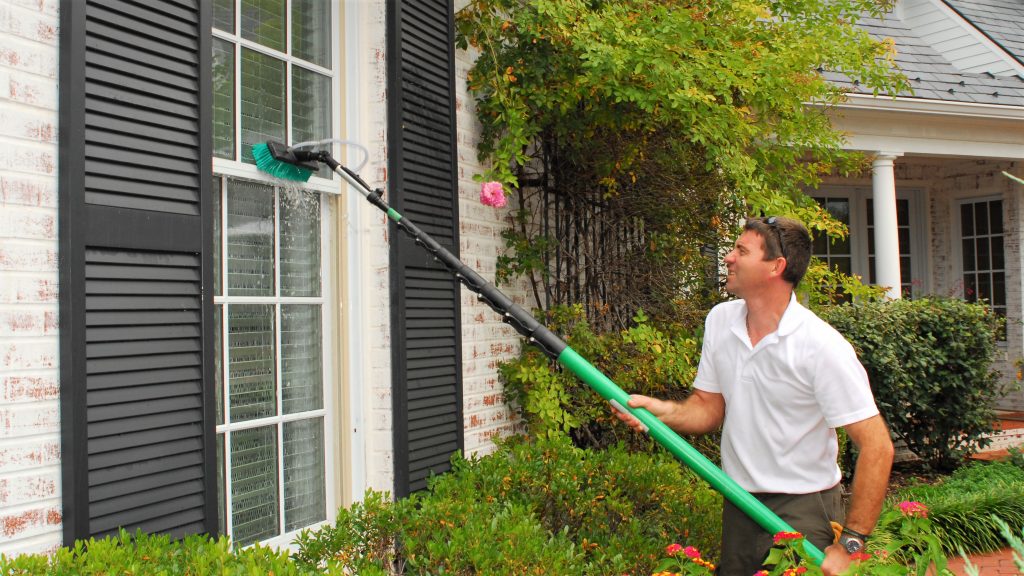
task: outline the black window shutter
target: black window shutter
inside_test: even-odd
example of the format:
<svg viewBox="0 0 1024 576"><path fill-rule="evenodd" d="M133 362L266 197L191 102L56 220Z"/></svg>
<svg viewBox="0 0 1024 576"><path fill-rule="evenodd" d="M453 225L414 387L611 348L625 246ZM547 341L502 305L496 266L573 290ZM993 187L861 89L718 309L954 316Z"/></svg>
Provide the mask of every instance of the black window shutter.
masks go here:
<svg viewBox="0 0 1024 576"><path fill-rule="evenodd" d="M65 0L61 2L59 219L62 456L65 541L116 533L119 528L182 536L193 533L215 533L218 526L213 377L211 168L210 59L210 2L203 0Z"/></svg>
<svg viewBox="0 0 1024 576"><path fill-rule="evenodd" d="M454 80L453 13L450 0L388 0L388 49L389 203L453 253L458 255L458 209ZM451 454L463 448L461 358L460 287L453 277L424 250L400 233L391 243L391 273L395 494L400 497L424 488L429 475L448 471Z"/></svg>

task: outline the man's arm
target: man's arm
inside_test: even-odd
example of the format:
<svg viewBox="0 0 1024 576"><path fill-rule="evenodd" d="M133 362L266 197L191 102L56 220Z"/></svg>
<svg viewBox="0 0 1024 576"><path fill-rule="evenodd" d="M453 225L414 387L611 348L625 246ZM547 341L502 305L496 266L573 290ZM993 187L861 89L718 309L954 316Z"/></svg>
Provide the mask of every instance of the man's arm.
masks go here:
<svg viewBox="0 0 1024 576"><path fill-rule="evenodd" d="M894 451L888 430L881 416L877 415L868 419L845 426L848 437L859 449L852 487L852 496L846 518L845 527L862 534L869 535L874 528L881 511L887 492ZM826 548L826 559L822 566L826 575L840 573L849 562L849 557L840 545L835 544Z"/></svg>
<svg viewBox="0 0 1024 576"><path fill-rule="evenodd" d="M707 433L719 428L724 420L725 406L724 399L721 394L695 389L689 397L682 401L667 401L640 395L632 395L628 404L634 408L645 408L660 420L680 434L695 435ZM639 432L643 430L643 424L632 415L614 410L618 418Z"/></svg>

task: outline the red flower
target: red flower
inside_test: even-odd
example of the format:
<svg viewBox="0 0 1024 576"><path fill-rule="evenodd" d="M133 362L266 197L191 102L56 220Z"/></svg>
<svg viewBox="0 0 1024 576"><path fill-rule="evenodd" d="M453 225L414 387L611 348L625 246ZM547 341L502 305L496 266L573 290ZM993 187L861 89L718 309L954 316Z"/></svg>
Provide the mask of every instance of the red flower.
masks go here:
<svg viewBox="0 0 1024 576"><path fill-rule="evenodd" d="M867 560L871 558L871 554L862 551L858 551L850 555L851 560L856 561L862 561Z"/></svg>
<svg viewBox="0 0 1024 576"><path fill-rule="evenodd" d="M774 544L778 545L783 542L789 540L796 540L804 537L800 532L784 532L779 532L774 535Z"/></svg>
<svg viewBox="0 0 1024 576"><path fill-rule="evenodd" d="M698 549L692 546L688 546L683 549L683 554L687 556L688 558L693 559L700 559L701 555Z"/></svg>
<svg viewBox="0 0 1024 576"><path fill-rule="evenodd" d="M676 556L679 552L683 550L683 547L677 543L673 543L666 547L665 552L670 556Z"/></svg>

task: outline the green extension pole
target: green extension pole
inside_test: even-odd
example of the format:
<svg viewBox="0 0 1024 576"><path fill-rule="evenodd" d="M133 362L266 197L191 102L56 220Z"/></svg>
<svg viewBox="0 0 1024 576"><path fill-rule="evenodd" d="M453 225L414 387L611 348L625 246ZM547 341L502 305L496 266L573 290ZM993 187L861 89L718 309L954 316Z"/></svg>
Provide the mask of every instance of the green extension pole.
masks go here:
<svg viewBox="0 0 1024 576"><path fill-rule="evenodd" d="M380 209L400 228L441 262L466 288L475 293L519 333L548 356L572 372L619 411L631 414L645 426L648 434L770 534L795 531L792 527L739 485L674 431L646 409L628 407L629 395L610 379L503 293L462 262L414 224L384 202L381 190L373 190L356 174L340 164L326 151L295 150L275 141L252 147L258 168L279 178L306 181L322 162L344 179L372 204ZM819 566L825 558L823 552L804 539L804 549Z"/></svg>

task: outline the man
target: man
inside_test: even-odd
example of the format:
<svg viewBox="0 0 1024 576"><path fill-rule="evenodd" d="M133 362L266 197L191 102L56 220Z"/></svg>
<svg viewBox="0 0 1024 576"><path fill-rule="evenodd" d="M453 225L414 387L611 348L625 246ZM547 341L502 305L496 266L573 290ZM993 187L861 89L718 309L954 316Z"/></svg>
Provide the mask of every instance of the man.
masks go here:
<svg viewBox="0 0 1024 576"><path fill-rule="evenodd" d="M722 427L721 451L723 471L826 553L822 567L826 576L841 573L850 564L850 554L861 549L876 524L886 492L894 453L889 433L876 407L866 375L851 345L834 329L796 301L794 290L806 271L810 257L810 237L805 227L794 219L775 217L748 220L732 251L725 258L727 273L726 290L740 299L719 304L707 315L702 353L693 392L685 401L675 402L634 395L628 405L646 409L680 434L704 434ZM722 556L719 576L750 576L760 569L774 537L726 500L723 512ZM859 450L848 513L843 523L836 428L842 427ZM630 415L615 411L619 418L639 431L644 426ZM835 544L832 520L844 525L841 537Z"/></svg>

